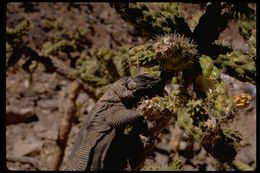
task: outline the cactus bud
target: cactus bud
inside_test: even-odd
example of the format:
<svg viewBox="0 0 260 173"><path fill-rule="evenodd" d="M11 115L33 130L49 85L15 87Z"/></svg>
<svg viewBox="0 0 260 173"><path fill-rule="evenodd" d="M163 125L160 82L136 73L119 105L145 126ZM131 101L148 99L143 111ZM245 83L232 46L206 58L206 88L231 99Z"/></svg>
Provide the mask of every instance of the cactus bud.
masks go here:
<svg viewBox="0 0 260 173"><path fill-rule="evenodd" d="M158 37L156 42L153 46L154 51L155 49L156 58L162 67L166 68L168 70L181 70L185 69L193 60L195 56L196 58L197 52L196 45L189 39L179 34L174 33L174 34L162 36Z"/></svg>

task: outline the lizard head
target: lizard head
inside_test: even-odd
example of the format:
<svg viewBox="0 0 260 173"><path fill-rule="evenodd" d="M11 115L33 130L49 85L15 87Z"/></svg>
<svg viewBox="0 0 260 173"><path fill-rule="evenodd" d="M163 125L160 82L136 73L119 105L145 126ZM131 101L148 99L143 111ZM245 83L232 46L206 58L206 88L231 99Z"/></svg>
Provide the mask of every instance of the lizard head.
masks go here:
<svg viewBox="0 0 260 173"><path fill-rule="evenodd" d="M132 91L133 91L133 94L137 97L141 97L145 96L152 97L157 95L161 95L163 94L165 90L164 91L165 83L163 79L162 81L162 78L154 76L147 74L141 74L134 77L131 77L127 85L127 88Z"/></svg>

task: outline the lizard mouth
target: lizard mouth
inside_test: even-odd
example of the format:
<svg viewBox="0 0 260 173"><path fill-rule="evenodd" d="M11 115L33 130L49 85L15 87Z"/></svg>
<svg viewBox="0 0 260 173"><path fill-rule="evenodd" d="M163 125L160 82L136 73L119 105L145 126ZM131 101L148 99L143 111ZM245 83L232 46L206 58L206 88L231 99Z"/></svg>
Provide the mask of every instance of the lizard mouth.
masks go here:
<svg viewBox="0 0 260 173"><path fill-rule="evenodd" d="M165 84L164 80L160 77L155 76L148 74L139 74L141 75L136 75L138 76L128 78L128 79L125 86L126 86L126 88L132 92L135 97L136 100L140 100L142 98L148 99L157 96L155 95L162 96L165 94L165 89L164 91Z"/></svg>

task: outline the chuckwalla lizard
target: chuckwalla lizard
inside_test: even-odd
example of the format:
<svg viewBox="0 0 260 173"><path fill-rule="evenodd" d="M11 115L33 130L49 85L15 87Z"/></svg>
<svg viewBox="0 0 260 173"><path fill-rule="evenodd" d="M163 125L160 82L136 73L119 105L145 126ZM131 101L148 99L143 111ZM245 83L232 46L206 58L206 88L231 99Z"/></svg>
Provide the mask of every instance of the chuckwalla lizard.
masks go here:
<svg viewBox="0 0 260 173"><path fill-rule="evenodd" d="M125 135L124 131L127 125L132 124L139 124L143 120L143 116L138 111L134 109L134 105L143 97L152 97L156 95L161 95L164 91L165 81L159 77L146 74L141 74L134 77L126 77L119 80L114 83L102 97L101 97L87 116L79 133L78 137L70 155L68 161L65 165L65 170L73 170L77 171L90 170L134 170L142 160L141 156L143 156L142 149L139 150L141 143L135 132L131 134Z"/></svg>

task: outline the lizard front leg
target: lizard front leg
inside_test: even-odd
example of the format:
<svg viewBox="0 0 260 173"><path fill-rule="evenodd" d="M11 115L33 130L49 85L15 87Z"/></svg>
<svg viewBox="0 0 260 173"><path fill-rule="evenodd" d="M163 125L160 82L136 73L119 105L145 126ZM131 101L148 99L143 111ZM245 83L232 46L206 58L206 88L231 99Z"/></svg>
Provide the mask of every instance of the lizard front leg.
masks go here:
<svg viewBox="0 0 260 173"><path fill-rule="evenodd" d="M143 117L137 110L131 109L127 109L123 106L114 106L110 108L109 112L109 116L105 116L106 122L112 127L116 129L118 133L110 147L110 149L106 156L104 163L106 169L111 170L119 170L117 169L128 170L126 169L132 170L136 169L143 163L145 156L144 147L139 136L140 130L138 130L143 122L141 121ZM132 125L131 131L126 134L124 130L126 125Z"/></svg>
<svg viewBox="0 0 260 173"><path fill-rule="evenodd" d="M112 128L124 125L131 124L138 120L142 120L143 118L143 116L136 110L130 109L126 109L123 105L121 106L114 106L109 109L109 111L106 111L105 114L105 120Z"/></svg>

